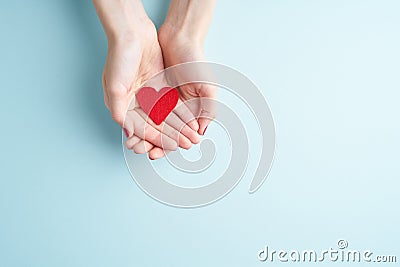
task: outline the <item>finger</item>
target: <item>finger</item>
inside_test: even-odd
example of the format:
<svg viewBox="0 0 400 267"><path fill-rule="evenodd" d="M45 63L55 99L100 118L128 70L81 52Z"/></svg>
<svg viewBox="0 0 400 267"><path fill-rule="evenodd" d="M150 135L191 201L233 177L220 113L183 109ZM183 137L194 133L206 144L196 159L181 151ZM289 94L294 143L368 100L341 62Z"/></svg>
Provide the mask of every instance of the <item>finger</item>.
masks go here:
<svg viewBox="0 0 400 267"><path fill-rule="evenodd" d="M103 75L103 82L104 80L103 89L104 87L107 95L107 101L112 118L120 125L122 126L124 121L129 102L129 95L131 87L134 85L138 68L140 64L140 56L134 48L125 48L121 50L119 46L115 46L109 48Z"/></svg>
<svg viewBox="0 0 400 267"><path fill-rule="evenodd" d="M138 108L128 113L127 114L134 123L134 131L135 135L151 143L156 146L161 147L165 149L172 150L177 150L177 143L172 139L159 131L146 122L137 112Z"/></svg>
<svg viewBox="0 0 400 267"><path fill-rule="evenodd" d="M129 138L125 143L125 144L127 148L132 150L135 145L142 140L142 139L136 136L133 136Z"/></svg>
<svg viewBox="0 0 400 267"><path fill-rule="evenodd" d="M202 110L202 111L199 117L198 121L199 125L199 129L198 132L200 135L204 135L208 127L211 122L215 117L215 115L206 110Z"/></svg>
<svg viewBox="0 0 400 267"><path fill-rule="evenodd" d="M199 132L200 135L204 135L205 134L208 127L212 120L211 119L199 118L198 122L199 122L200 127L198 132Z"/></svg>
<svg viewBox="0 0 400 267"><path fill-rule="evenodd" d="M135 117L131 115L133 114L129 114L135 111L128 111L123 124L123 129L127 138L129 138L133 136L134 134L134 123L133 119Z"/></svg>
<svg viewBox="0 0 400 267"><path fill-rule="evenodd" d="M173 112L184 122L192 129L195 131L198 131L199 127L199 126L195 117L191 111L185 104L185 103L180 100L179 100L177 105Z"/></svg>
<svg viewBox="0 0 400 267"><path fill-rule="evenodd" d="M142 154L146 153L155 147L155 146L147 141L141 139L138 143L133 146L133 148L134 152L138 154Z"/></svg>
<svg viewBox="0 0 400 267"><path fill-rule="evenodd" d="M192 145L191 141L177 130L165 123L159 124L161 125L156 125L148 116L142 109L136 109L136 112L145 120L147 120L147 123L151 125L152 127L161 132L169 137L173 140L177 142L178 146L183 148L185 149L189 149Z"/></svg>
<svg viewBox="0 0 400 267"><path fill-rule="evenodd" d="M134 150L134 152L138 154L142 154L146 153L154 147L152 144L142 139L135 135L131 136L126 142L126 147L129 149Z"/></svg>
<svg viewBox="0 0 400 267"><path fill-rule="evenodd" d="M183 121L173 112L171 112L168 116L165 121L165 123L169 125L178 131L186 137L194 144L196 144L200 142L200 137L196 129L196 131L191 128Z"/></svg>
<svg viewBox="0 0 400 267"><path fill-rule="evenodd" d="M111 114L112 119L117 122L120 126L123 126L125 117L127 109L127 104L128 99L127 94L128 90L121 85L109 85L106 90L108 95L108 103ZM107 84L106 82L106 86L108 86Z"/></svg>
<svg viewBox="0 0 400 267"><path fill-rule="evenodd" d="M199 90L199 91L201 110L198 121L199 125L199 128L198 132L199 134L204 135L205 132L208 126L212 120L216 117L217 109L217 103L215 99L216 99L217 95L217 90L216 86L214 86L206 84L202 84L200 89Z"/></svg>
<svg viewBox="0 0 400 267"><path fill-rule="evenodd" d="M102 78L102 85L103 89L104 101L106 107L110 110L109 100L106 88L105 75L105 74L103 71Z"/></svg>
<svg viewBox="0 0 400 267"><path fill-rule="evenodd" d="M149 151L149 157L152 161L153 160L159 159L165 156L171 151L165 150L164 150L158 147L155 147Z"/></svg>

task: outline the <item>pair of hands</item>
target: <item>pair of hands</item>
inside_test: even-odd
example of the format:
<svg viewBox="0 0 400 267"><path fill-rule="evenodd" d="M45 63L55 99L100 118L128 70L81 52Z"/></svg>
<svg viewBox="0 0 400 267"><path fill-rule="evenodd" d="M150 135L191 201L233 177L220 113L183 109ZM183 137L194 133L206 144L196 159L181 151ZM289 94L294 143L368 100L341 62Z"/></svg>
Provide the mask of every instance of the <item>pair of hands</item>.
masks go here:
<svg viewBox="0 0 400 267"><path fill-rule="evenodd" d="M178 32L168 24L164 24L158 32L150 19L146 18L141 21L140 26L135 32L124 35L123 38L114 38L109 43L109 49L103 75L104 100L107 107L110 111L113 119L122 126L128 139L126 143L127 148L141 154L148 153L150 159L158 159L166 155L169 151L176 150L178 146L188 150L194 144L200 142L200 135L204 134L211 120L215 116L214 111L206 106L200 98L215 99L216 91L214 87L198 84L187 84L177 88L181 99L174 110L161 125L156 125L140 107L129 108L131 102L134 103L137 90L154 75L164 69L177 64L194 61L204 61L204 56L201 42L182 32ZM196 99L200 101L192 101L195 105L186 106L185 101Z"/></svg>

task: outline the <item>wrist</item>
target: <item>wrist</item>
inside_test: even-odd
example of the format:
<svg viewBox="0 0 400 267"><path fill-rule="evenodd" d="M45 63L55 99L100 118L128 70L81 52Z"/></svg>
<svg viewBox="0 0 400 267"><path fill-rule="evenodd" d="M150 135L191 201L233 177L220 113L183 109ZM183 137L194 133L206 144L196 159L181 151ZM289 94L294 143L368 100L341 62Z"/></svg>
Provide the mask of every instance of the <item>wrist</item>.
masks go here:
<svg viewBox="0 0 400 267"><path fill-rule="evenodd" d="M111 1L107 0L93 0L95 7L107 36L108 41L111 43L116 43L130 41L140 35L140 32L146 29L152 24L150 19L148 17L140 0L115 0Z"/></svg>
<svg viewBox="0 0 400 267"><path fill-rule="evenodd" d="M170 46L175 47L173 46L189 45L187 46L197 47L202 49L204 42L204 37L197 33L187 30L183 27L176 27L172 25L167 22L165 22L161 27L158 33L158 37L160 45L164 49Z"/></svg>
<svg viewBox="0 0 400 267"><path fill-rule="evenodd" d="M106 33L109 45L114 45L127 44L135 42L142 42L148 39L155 30L155 26L154 25L149 18L141 18L140 21L127 21L126 24L123 24L118 27L111 29L109 29Z"/></svg>
<svg viewBox="0 0 400 267"><path fill-rule="evenodd" d="M162 27L166 29L165 32L169 32L181 38L197 44L203 45L212 17L215 4L215 0L190 0L186 1L176 0L171 0L169 10L163 26Z"/></svg>

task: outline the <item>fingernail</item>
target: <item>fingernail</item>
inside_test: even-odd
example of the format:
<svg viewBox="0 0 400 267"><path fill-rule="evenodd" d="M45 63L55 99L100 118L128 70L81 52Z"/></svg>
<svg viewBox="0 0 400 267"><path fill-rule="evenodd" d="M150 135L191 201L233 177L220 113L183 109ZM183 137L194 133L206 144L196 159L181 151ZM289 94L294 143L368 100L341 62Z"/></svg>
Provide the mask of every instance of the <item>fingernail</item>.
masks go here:
<svg viewBox="0 0 400 267"><path fill-rule="evenodd" d="M208 127L208 126L204 129L203 134L204 135Z"/></svg>
<svg viewBox="0 0 400 267"><path fill-rule="evenodd" d="M123 130L125 134L126 137L129 137L129 133L127 129L125 128L123 128Z"/></svg>

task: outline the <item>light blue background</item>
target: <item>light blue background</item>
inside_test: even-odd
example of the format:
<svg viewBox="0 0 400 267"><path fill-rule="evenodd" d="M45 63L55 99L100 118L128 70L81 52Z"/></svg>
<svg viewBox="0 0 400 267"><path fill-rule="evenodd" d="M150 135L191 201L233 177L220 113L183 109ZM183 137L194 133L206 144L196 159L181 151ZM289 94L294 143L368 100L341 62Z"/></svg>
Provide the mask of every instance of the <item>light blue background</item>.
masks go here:
<svg viewBox="0 0 400 267"><path fill-rule="evenodd" d="M400 166L399 161L400 35L400 1L358 1L354 0L310 1L239 1L219 0L205 49L208 59L229 65L244 72L261 88L273 111L277 130L277 149L274 165L266 183L253 196L246 193L252 175L246 175L237 188L221 201L200 209L176 209L156 202L141 191L130 177L124 162L120 141L120 129L111 120L103 103L100 77L106 54L106 40L90 1L21 1L2 1L0 5L0 86L1 90L0 159L0 266L266 266L272 264L258 262L256 253L266 245L274 249L334 249L339 238L347 239L350 249L369 249L378 254L397 255L399 261L400 214L399 209ZM146 8L158 25L162 22L168 2L147 0Z"/></svg>

